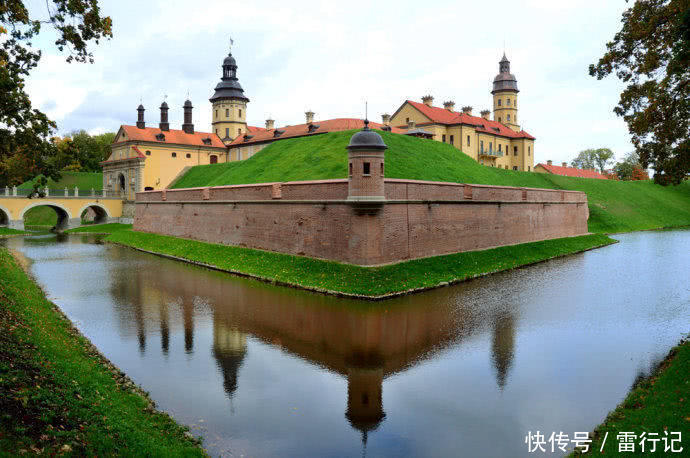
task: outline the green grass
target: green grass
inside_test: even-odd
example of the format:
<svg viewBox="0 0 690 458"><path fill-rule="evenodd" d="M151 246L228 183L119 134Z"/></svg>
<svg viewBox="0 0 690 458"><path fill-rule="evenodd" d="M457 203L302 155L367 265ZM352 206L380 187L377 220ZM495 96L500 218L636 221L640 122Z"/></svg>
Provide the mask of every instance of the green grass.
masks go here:
<svg viewBox="0 0 690 458"><path fill-rule="evenodd" d="M90 225L76 228L65 231L65 232L70 233L93 233L108 234L121 231L130 230L132 229L132 225L123 224L117 223L110 223L106 224Z"/></svg>
<svg viewBox="0 0 690 458"><path fill-rule="evenodd" d="M29 209L24 216L24 222L25 226L45 226L52 227L57 224L57 214L50 206L39 206Z"/></svg>
<svg viewBox="0 0 690 458"><path fill-rule="evenodd" d="M56 182L51 179L48 180L47 186L51 189L62 189L65 187L72 189L76 186L83 192L89 191L93 188L95 190L102 190L103 186L103 182L102 173L82 172L61 172L61 179ZM18 186L19 189L31 189L35 180L30 180Z"/></svg>
<svg viewBox="0 0 690 458"><path fill-rule="evenodd" d="M410 261L379 267L363 267L309 258L232 246L214 244L148 233L120 230L108 236L106 241L206 264L225 270L239 272L283 283L312 289L373 297L415 289L435 287L444 282L455 282L485 274L512 268L613 243L609 237L599 234L534 242L479 251L465 252Z"/></svg>
<svg viewBox="0 0 690 458"><path fill-rule="evenodd" d="M690 340L686 340L673 349L662 363L654 375L643 379L632 390L621 404L609 414L603 424L595 429L594 438L590 450L598 456L619 456L616 436L620 431L633 432L638 436L642 433L657 433L660 440L664 435L664 431L673 432L682 432L682 446L687 455L688 446L687 435L690 430ZM636 453L625 453L625 455L649 455L641 453L638 439L635 446ZM663 442L657 442L657 455L663 455ZM606 433L608 433L602 454L598 453ZM647 441L646 451L652 443ZM666 456L682 455L670 453Z"/></svg>
<svg viewBox="0 0 690 458"><path fill-rule="evenodd" d="M9 235L13 235L26 234L27 232L9 228L5 227L0 227L0 237Z"/></svg>
<svg viewBox="0 0 690 458"><path fill-rule="evenodd" d="M609 233L690 225L690 181L674 187L663 187L648 181L629 182L576 178L500 169L483 166L452 146L444 143L381 132L389 148L386 152L386 177L437 181L574 190L586 192L590 210L589 228L590 232ZM347 160L346 147L354 131L343 131L308 137L281 140L270 145L248 160L228 163L193 167L175 184L175 188L210 186L266 182L346 178Z"/></svg>
<svg viewBox="0 0 690 458"><path fill-rule="evenodd" d="M200 456L204 453L195 443L185 437L186 429L178 425L168 416L153 410L152 405L126 377L104 360L86 338L82 337L45 297L40 289L21 268L5 248L0 247L0 455L12 456L27 452L51 455L70 450L77 455L100 456L110 455L141 456Z"/></svg>

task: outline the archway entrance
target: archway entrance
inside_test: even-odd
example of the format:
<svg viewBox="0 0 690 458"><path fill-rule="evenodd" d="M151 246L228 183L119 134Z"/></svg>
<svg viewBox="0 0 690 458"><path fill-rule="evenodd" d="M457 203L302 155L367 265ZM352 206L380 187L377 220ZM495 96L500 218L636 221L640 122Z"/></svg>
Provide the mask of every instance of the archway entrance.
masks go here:
<svg viewBox="0 0 690 458"><path fill-rule="evenodd" d="M125 195L126 191L126 180L124 174L120 173L118 176L118 181L119 185L118 188L121 196Z"/></svg>
<svg viewBox="0 0 690 458"><path fill-rule="evenodd" d="M9 224L10 219L8 214L2 209L0 209L0 227L7 227Z"/></svg>
<svg viewBox="0 0 690 458"><path fill-rule="evenodd" d="M91 205L86 208L82 211L81 218L81 224L103 224L107 222L108 216L106 212L102 207L95 205Z"/></svg>
<svg viewBox="0 0 690 458"><path fill-rule="evenodd" d="M22 216L25 228L43 230L48 229L54 232L65 230L69 228L69 215L66 210L56 205L47 204L45 205L37 205L26 210Z"/></svg>

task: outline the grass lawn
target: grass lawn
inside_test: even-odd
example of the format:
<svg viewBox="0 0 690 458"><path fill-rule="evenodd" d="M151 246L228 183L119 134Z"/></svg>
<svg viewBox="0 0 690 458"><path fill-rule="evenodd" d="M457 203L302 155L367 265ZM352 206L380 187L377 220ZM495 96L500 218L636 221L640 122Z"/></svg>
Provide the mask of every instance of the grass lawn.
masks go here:
<svg viewBox="0 0 690 458"><path fill-rule="evenodd" d="M57 214L51 207L45 206L40 206L29 209L24 216L24 222L25 226L43 226L52 227L57 224Z"/></svg>
<svg viewBox="0 0 690 458"><path fill-rule="evenodd" d="M530 172L520 172L483 166L449 144L384 132L380 132L389 148L386 152L386 177L425 180L558 189L584 191L588 197L590 211L589 232L608 233L690 225L690 181L674 187L662 187L649 181L627 182L566 177ZM246 161L192 167L176 184L175 188L210 186L265 182L346 178L347 161L346 146L355 131L344 131L278 141L273 143Z"/></svg>
<svg viewBox="0 0 690 458"><path fill-rule="evenodd" d="M372 298L389 294L434 287L446 282L451 283L490 273L509 269L613 243L609 237L599 234L535 242L471 252L465 252L410 261L379 267L363 267L309 258L232 246L221 245L129 230L117 230L107 237L106 241L209 265L221 269L304 288Z"/></svg>
<svg viewBox="0 0 690 458"><path fill-rule="evenodd" d="M167 415L154 411L152 405L126 377L113 367L77 332L22 269L6 249L0 246L0 455L16 455L29 452L50 455L71 451L76 455L201 456L204 451L184 435L186 429L178 425Z"/></svg>
<svg viewBox="0 0 690 458"><path fill-rule="evenodd" d="M606 419L595 431L594 438L590 449L592 454L619 457L617 436L619 432L634 432L638 437L644 432L648 438L650 433L658 434L657 438L662 439L665 431L682 433L682 441L679 445L683 447L684 454L663 454L664 446L662 441L658 442L655 455L674 456L687 456L690 445L688 441L688 431L690 431L690 340L685 340L671 351L654 375L643 380L630 392L626 398ZM625 453L625 455L646 455L640 451L639 439L636 439L636 453ZM599 451L608 432L602 455ZM647 455L652 443L646 442Z"/></svg>
<svg viewBox="0 0 690 458"><path fill-rule="evenodd" d="M103 188L102 173L84 172L61 172L61 179L56 182L51 179L48 180L47 186L51 189L57 189L61 190L65 187L72 189L77 186L81 192L89 191L93 188L95 190L100 190ZM34 180L23 183L17 187L19 189L32 189Z"/></svg>
<svg viewBox="0 0 690 458"><path fill-rule="evenodd" d="M20 231L15 229L11 229L6 227L0 227L0 237L5 236L13 235L26 234L26 232L24 231Z"/></svg>

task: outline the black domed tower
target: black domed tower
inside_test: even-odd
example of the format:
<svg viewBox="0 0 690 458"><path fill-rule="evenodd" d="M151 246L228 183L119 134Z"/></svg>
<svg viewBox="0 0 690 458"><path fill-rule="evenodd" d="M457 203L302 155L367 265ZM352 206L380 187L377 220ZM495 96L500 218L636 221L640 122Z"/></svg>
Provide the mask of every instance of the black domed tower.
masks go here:
<svg viewBox="0 0 690 458"><path fill-rule="evenodd" d="M493 84L494 120L499 122L511 128L516 131L520 130L517 117L517 101L518 89L516 77L510 71L510 62L504 54L499 64L499 73L494 79Z"/></svg>
<svg viewBox="0 0 690 458"><path fill-rule="evenodd" d="M235 59L230 52L224 60L222 66L222 74L221 81L216 85L214 95L209 99L212 104L212 131L216 133L224 142L229 142L238 136L247 132L246 113L246 106L249 100L245 95L237 77L237 64Z"/></svg>

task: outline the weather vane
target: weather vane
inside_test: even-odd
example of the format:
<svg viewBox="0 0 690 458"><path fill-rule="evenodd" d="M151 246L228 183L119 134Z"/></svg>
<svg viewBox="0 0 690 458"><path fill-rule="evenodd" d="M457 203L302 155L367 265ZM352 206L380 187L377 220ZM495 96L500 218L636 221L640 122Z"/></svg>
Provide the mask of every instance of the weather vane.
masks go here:
<svg viewBox="0 0 690 458"><path fill-rule="evenodd" d="M232 37L229 38L230 44L229 49L231 50L234 43L234 39L233 41Z"/></svg>

